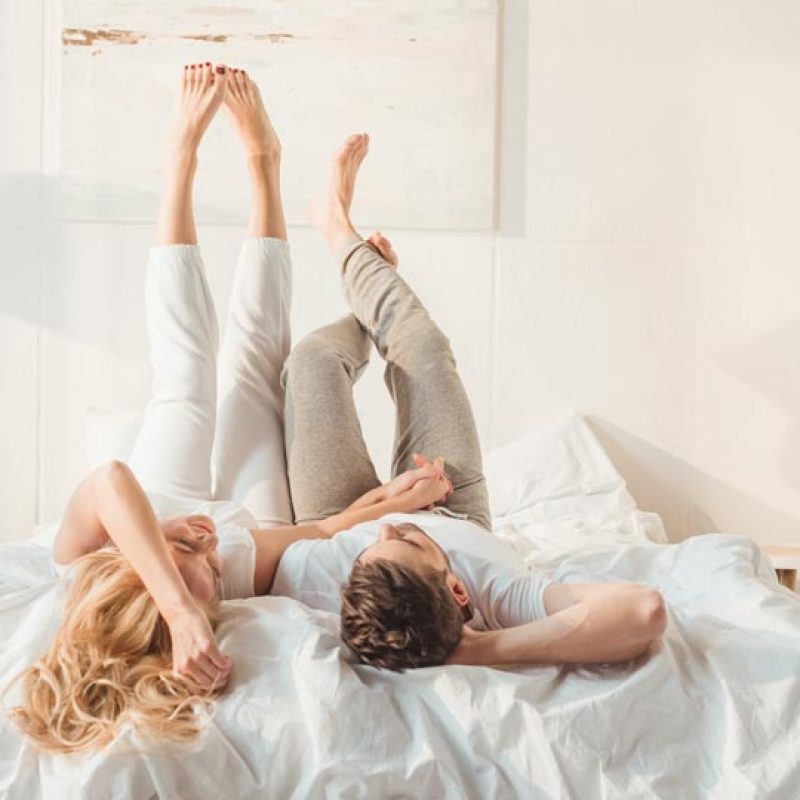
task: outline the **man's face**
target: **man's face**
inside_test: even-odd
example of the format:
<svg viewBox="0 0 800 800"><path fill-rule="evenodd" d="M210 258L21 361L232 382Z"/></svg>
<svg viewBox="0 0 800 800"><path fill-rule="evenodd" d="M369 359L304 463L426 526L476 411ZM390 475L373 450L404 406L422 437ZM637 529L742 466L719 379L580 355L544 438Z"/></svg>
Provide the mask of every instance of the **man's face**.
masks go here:
<svg viewBox="0 0 800 800"><path fill-rule="evenodd" d="M356 561L362 565L378 559L391 561L416 570L427 567L444 574L444 579L456 603L467 613L470 600L465 585L453 572L448 557L436 543L418 527L411 523L403 523L396 525L386 523L380 526L378 540L372 545L364 549Z"/></svg>
<svg viewBox="0 0 800 800"><path fill-rule="evenodd" d="M362 552L358 558L359 563L368 563L376 559L383 559L399 563L412 568L430 567L438 571L449 571L450 567L447 557L435 542L413 523L403 523L396 525L386 523L380 526L378 540Z"/></svg>
<svg viewBox="0 0 800 800"><path fill-rule="evenodd" d="M222 562L217 550L218 540L215 524L210 517L202 515L185 516L161 522L170 552L189 590L193 596L202 602L207 602L220 595L221 583L220 578Z"/></svg>

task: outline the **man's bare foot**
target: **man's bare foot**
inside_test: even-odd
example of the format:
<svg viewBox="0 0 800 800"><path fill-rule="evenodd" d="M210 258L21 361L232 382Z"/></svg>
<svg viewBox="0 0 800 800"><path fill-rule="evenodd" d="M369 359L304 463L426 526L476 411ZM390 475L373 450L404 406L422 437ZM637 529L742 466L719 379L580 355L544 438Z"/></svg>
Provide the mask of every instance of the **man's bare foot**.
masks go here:
<svg viewBox="0 0 800 800"><path fill-rule="evenodd" d="M376 231L368 237L366 241L373 245L384 259L392 266L397 268L399 263L399 259L392 245L391 241L382 235L380 231Z"/></svg>
<svg viewBox="0 0 800 800"><path fill-rule="evenodd" d="M225 98L225 104L234 125L250 156L266 156L279 159L281 151L281 145L264 106L258 86L247 74L245 70L235 69L231 71Z"/></svg>
<svg viewBox="0 0 800 800"><path fill-rule="evenodd" d="M175 109L170 141L172 150L194 152L224 99L228 82L228 69L223 65L212 65L209 61L201 64L185 65L181 81L181 92Z"/></svg>
<svg viewBox="0 0 800 800"><path fill-rule="evenodd" d="M352 203L358 171L368 151L369 139L368 134L357 134L349 137L334 156L329 185L325 192L310 205L309 217L313 225L321 231L332 252L337 252L349 237L357 236L351 222L349 214Z"/></svg>

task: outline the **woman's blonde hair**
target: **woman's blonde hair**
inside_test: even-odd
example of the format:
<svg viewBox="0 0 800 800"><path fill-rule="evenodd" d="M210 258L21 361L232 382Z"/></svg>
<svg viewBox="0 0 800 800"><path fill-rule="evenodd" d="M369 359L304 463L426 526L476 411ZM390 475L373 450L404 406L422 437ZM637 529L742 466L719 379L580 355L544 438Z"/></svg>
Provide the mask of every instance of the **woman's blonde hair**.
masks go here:
<svg viewBox="0 0 800 800"><path fill-rule="evenodd" d="M68 592L64 621L49 651L16 679L24 682L24 704L11 710L9 716L44 752L63 753L101 747L113 740L124 723L131 723L139 735L181 742L192 741L200 730L201 716L211 701L212 695L200 695L188 680L172 671L171 639L167 624L131 563L117 549L105 548L83 556L76 565L76 573ZM216 601L204 607L213 628L216 622L218 605Z"/></svg>

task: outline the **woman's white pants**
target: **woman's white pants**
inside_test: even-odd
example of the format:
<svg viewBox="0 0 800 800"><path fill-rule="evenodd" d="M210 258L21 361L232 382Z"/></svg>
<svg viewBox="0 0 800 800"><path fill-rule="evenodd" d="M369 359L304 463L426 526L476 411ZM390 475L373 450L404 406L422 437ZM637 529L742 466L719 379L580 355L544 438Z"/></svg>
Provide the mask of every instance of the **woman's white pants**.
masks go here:
<svg viewBox="0 0 800 800"><path fill-rule="evenodd" d="M242 245L232 291L229 315L221 350L217 359L219 334L216 314L198 246L191 245L154 246L151 250L146 279L146 312L153 376L153 392L129 463L146 491L180 498L228 500L246 507L261 524L292 524L292 510L286 475L283 429L283 394L279 375L290 348L291 261L287 242L271 238L247 238Z"/></svg>

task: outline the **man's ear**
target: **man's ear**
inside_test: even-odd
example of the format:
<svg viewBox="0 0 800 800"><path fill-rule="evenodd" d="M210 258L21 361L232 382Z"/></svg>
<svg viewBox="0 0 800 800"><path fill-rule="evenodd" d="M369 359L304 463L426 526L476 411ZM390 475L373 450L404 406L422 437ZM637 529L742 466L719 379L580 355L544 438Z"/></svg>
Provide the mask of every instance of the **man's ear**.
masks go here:
<svg viewBox="0 0 800 800"><path fill-rule="evenodd" d="M446 583L458 605L463 608L469 604L470 600L466 587L462 581L452 572L447 573Z"/></svg>

